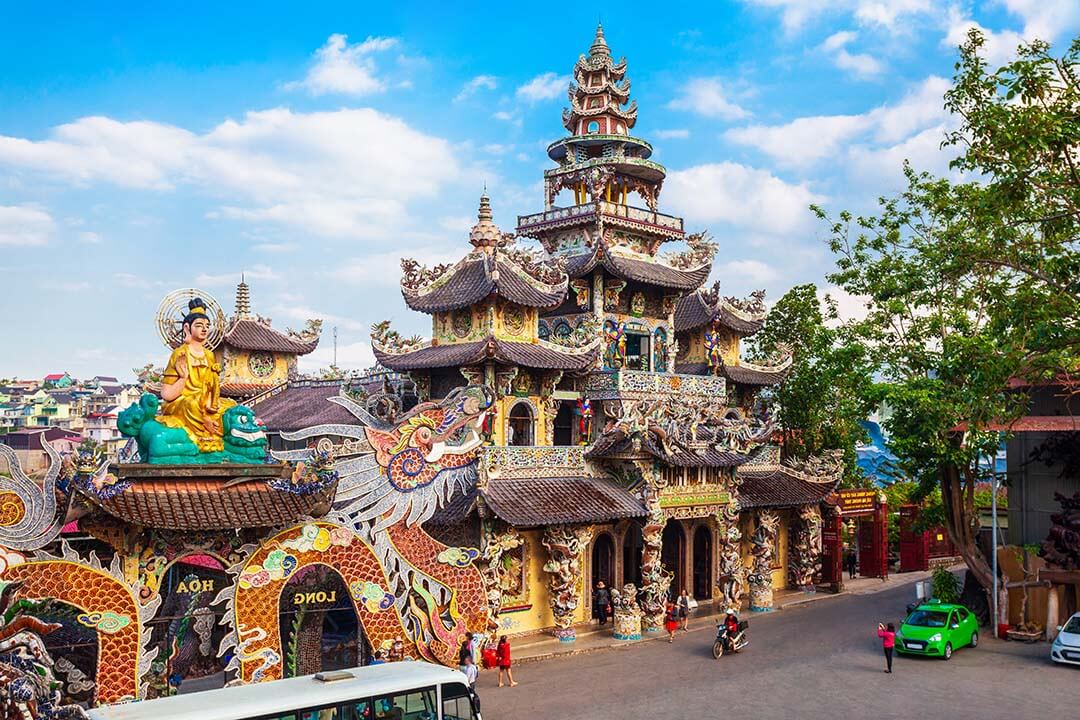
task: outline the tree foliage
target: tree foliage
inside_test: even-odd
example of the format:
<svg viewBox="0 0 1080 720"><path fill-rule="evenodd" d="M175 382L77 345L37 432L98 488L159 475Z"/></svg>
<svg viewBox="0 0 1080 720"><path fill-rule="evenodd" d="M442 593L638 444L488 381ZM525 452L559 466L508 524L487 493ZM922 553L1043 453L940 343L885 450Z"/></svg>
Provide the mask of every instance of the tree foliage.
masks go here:
<svg viewBox="0 0 1080 720"><path fill-rule="evenodd" d="M961 50L953 87L944 102L960 123L945 141L962 151L952 167L964 176L959 181L932 177L905 165L908 188L897 197L880 199L877 215L862 217L843 212L834 220L815 207L819 216L830 223L830 246L837 258L837 270L828 279L867 301L868 317L847 327L885 382L883 397L893 411L885 426L903 474L919 483L922 497L940 489L943 520L955 545L983 587L991 585L990 567L977 548L976 490L993 469L980 459L996 454L1000 433L1026 412L1028 401L1022 390L1010 389L1010 381L1057 378L1078 368L1080 283L1080 186L1076 166L1080 137L1080 101L1076 71L1080 40L1062 58L1054 58L1045 42L1021 47L1018 60L991 74L982 58L983 36L973 30Z"/></svg>
<svg viewBox="0 0 1080 720"><path fill-rule="evenodd" d="M849 486L864 485L867 481L856 465L855 446L867 440L866 430L859 424L876 408L870 362L863 348L845 337L846 330L839 326L835 302L830 298L819 299L816 285L808 284L792 288L771 308L761 332L755 337L754 355L768 357L785 350L792 352L793 364L788 376L774 391L786 455L802 459L829 449L844 450L845 484Z"/></svg>

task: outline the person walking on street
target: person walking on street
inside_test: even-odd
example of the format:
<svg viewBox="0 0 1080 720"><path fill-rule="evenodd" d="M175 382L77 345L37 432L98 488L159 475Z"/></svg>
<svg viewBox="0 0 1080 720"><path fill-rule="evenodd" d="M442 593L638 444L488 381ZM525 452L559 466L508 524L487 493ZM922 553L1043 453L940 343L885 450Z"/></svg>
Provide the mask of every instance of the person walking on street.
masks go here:
<svg viewBox="0 0 1080 720"><path fill-rule="evenodd" d="M678 597L676 605L677 609L677 616L680 621L682 630L688 633L688 623L690 607L690 598L686 588L683 588L681 593Z"/></svg>
<svg viewBox="0 0 1080 720"><path fill-rule="evenodd" d="M847 554L846 562L849 575L849 579L856 579L857 556L853 547Z"/></svg>
<svg viewBox="0 0 1080 720"><path fill-rule="evenodd" d="M666 606L665 619L664 626L669 636L669 643L672 643L676 632L679 626L677 611L673 603L669 601Z"/></svg>
<svg viewBox="0 0 1080 720"><path fill-rule="evenodd" d="M505 636L500 636L496 650L496 656L499 673L499 687L503 687L503 676L505 672L510 688L517 685L512 676L512 667L510 645Z"/></svg>
<svg viewBox="0 0 1080 720"><path fill-rule="evenodd" d="M892 673L892 664L895 641L895 625L889 622L887 626L879 623L877 633L882 642L883 649L886 660L886 666L885 673Z"/></svg>
<svg viewBox="0 0 1080 720"><path fill-rule="evenodd" d="M596 586L593 596L593 615L599 622L599 626L604 626L610 614L611 606L611 595L609 590L603 581L599 581Z"/></svg>
<svg viewBox="0 0 1080 720"><path fill-rule="evenodd" d="M465 662L462 671L465 675L471 688L475 689L478 678L478 668L472 658L466 655L465 658Z"/></svg>

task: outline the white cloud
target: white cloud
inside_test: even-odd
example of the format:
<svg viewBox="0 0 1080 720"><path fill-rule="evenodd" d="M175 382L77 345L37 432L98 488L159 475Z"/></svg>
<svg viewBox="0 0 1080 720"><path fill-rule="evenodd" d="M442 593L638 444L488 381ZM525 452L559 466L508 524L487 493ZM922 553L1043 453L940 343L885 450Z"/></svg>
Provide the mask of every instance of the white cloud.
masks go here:
<svg viewBox="0 0 1080 720"><path fill-rule="evenodd" d="M925 129L901 142L885 147L874 147L863 145L855 145L850 148L848 157L849 171L861 182L872 183L880 188L885 180L892 180L890 190L901 190L906 184L902 174L903 161L908 160L916 170L929 172L940 176L950 172L948 164L958 151L954 148L942 148L941 144L944 139L946 128L943 124Z"/></svg>
<svg viewBox="0 0 1080 720"><path fill-rule="evenodd" d="M103 117L89 117L55 128L48 139L37 141L0 135L0 166L42 172L83 186L96 182L163 191L182 185L194 186L223 203L213 216L285 225L322 235L380 239L408 222L407 203L418 198L431 197L462 172L449 142L420 132L399 119L370 109L344 109L326 112L299 113L281 108L247 113L241 120L226 120L203 135L170 125L152 122L123 122Z"/></svg>
<svg viewBox="0 0 1080 720"><path fill-rule="evenodd" d="M77 237L79 242L85 244L99 244L103 242L103 239L99 233L91 231L84 231L79 233Z"/></svg>
<svg viewBox="0 0 1080 720"><path fill-rule="evenodd" d="M659 139L687 139L690 135L689 130L684 128L679 128L675 129L656 130L653 135Z"/></svg>
<svg viewBox="0 0 1080 720"><path fill-rule="evenodd" d="M734 142L755 147L773 158L782 165L805 166L827 157L831 157L841 152L843 144L866 128L870 120L864 115L805 116L783 125L775 126L756 125L728 130L724 134L725 138Z"/></svg>
<svg viewBox="0 0 1080 720"><path fill-rule="evenodd" d="M782 165L804 167L826 158L843 159L850 151L851 143L861 138L864 153L874 146L895 145L904 141L934 127L940 144L941 127L950 119L943 106L943 94L950 86L949 80L931 75L909 91L895 104L881 106L861 115L818 116L798 118L786 124L773 126L756 125L728 130L724 135L727 140L757 148Z"/></svg>
<svg viewBox="0 0 1080 720"><path fill-rule="evenodd" d="M689 111L707 117L733 120L748 117L750 113L728 99L719 78L693 78L682 84L678 95L666 105L669 109Z"/></svg>
<svg viewBox="0 0 1080 720"><path fill-rule="evenodd" d="M493 90L497 88L497 78L490 75L478 75L465 83L459 93L454 99L455 103L466 99L482 89Z"/></svg>
<svg viewBox="0 0 1080 720"><path fill-rule="evenodd" d="M457 234L467 235L471 228L476 224L477 220L475 216L465 215L459 216L449 216L440 218L438 222L439 226L443 229Z"/></svg>
<svg viewBox="0 0 1080 720"><path fill-rule="evenodd" d="M286 89L305 89L311 94L316 96L333 93L360 96L379 92L385 89L386 83L376 75L377 69L373 54L395 47L398 43L397 38L369 37L361 43L349 45L345 34L332 34L322 47L315 52L315 62L303 80L286 84Z"/></svg>
<svg viewBox="0 0 1080 720"><path fill-rule="evenodd" d="M830 298L835 302L840 322L863 320L869 313L868 303L869 297L854 295L839 286L829 284L824 287L819 287L817 293L820 302L824 302L826 297Z"/></svg>
<svg viewBox="0 0 1080 720"><path fill-rule="evenodd" d="M48 282L43 284L43 287L56 289L68 292L79 292L87 290L90 288L90 283L86 281L63 281L61 282Z"/></svg>
<svg viewBox="0 0 1080 720"><path fill-rule="evenodd" d="M47 244L53 236L56 230L56 223L47 211L31 206L0 206L0 246L37 246Z"/></svg>
<svg viewBox="0 0 1080 720"><path fill-rule="evenodd" d="M1024 35L1014 30L1003 30L996 32L988 29L972 19L959 7L953 6L949 8L946 35L941 42L943 47L954 48L966 42L969 30L976 29L982 32L986 41L981 51L992 71L1016 58L1017 47L1024 42Z"/></svg>
<svg viewBox="0 0 1080 720"><path fill-rule="evenodd" d="M903 22L910 18L932 15L940 8L933 0L743 0L748 4L780 10L783 27L787 33L792 34L800 30L811 21L823 15L850 14L861 25L882 27L891 30L902 29Z"/></svg>
<svg viewBox="0 0 1080 720"><path fill-rule="evenodd" d="M859 34L851 31L840 31L828 37L821 45L821 50L830 55L834 64L839 68L848 72L857 78L864 79L873 77L881 73L884 69L882 63L872 56L864 53L852 53L847 50L847 45L857 40Z"/></svg>
<svg viewBox="0 0 1080 720"><path fill-rule="evenodd" d="M493 118L503 121L509 121L513 119L513 114L508 111L498 111L493 114Z"/></svg>
<svg viewBox="0 0 1080 720"><path fill-rule="evenodd" d="M737 281L742 284L765 285L772 283L778 276L777 270L765 263L757 260L736 260L716 264L713 269L713 276L727 279L731 281Z"/></svg>
<svg viewBox="0 0 1080 720"><path fill-rule="evenodd" d="M298 303L294 301L287 304L275 304L270 307L270 311L275 316L299 324L305 323L310 319L321 319L323 323L324 334L322 343L328 340L332 342L332 327L336 326L348 330L358 332L366 332L370 329L368 324L352 319L324 312ZM285 294L278 299L285 300Z"/></svg>
<svg viewBox="0 0 1080 720"><path fill-rule="evenodd" d="M257 252L274 253L285 253L292 252L300 248L296 243L277 243L265 242L253 245L252 249Z"/></svg>
<svg viewBox="0 0 1080 720"><path fill-rule="evenodd" d="M517 88L515 95L519 98L531 102L554 99L566 91L570 81L570 77L552 72L546 72L534 78Z"/></svg>
<svg viewBox="0 0 1080 720"><path fill-rule="evenodd" d="M217 274L202 273L195 277L194 284L199 287L205 286L210 287L214 286L235 285L239 283L241 278L272 281L280 279L280 275L269 266L261 264L257 264L245 269L241 272Z"/></svg>
<svg viewBox="0 0 1080 720"><path fill-rule="evenodd" d="M1023 36L1028 39L1041 39L1051 42L1074 32L1080 27L1080 4L1073 0L998 0L998 3L1003 5L1013 14L1021 18L1024 23Z"/></svg>
<svg viewBox="0 0 1080 720"><path fill-rule="evenodd" d="M745 229L767 233L789 233L804 229L812 219L808 206L812 203L823 202L825 198L811 191L805 183L789 184L767 171L729 162L695 166L670 173L666 182L666 201L671 210L696 223L726 222Z"/></svg>
<svg viewBox="0 0 1080 720"><path fill-rule="evenodd" d="M362 370L375 366L375 359L369 340L364 340L346 344L340 342L337 348L337 366L344 370ZM319 369L329 367L334 361L335 356L332 338L324 336L317 349L299 360L301 370L305 372L313 372Z"/></svg>

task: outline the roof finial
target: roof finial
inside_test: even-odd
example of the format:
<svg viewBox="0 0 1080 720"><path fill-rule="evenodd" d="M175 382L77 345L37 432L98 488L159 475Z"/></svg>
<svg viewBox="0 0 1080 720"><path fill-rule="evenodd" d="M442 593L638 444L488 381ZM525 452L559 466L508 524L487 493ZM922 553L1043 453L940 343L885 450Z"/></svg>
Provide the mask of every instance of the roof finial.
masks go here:
<svg viewBox="0 0 1080 720"><path fill-rule="evenodd" d="M607 45L602 26L602 24L598 21L595 38L593 43L589 51L590 56L593 55L610 55L610 51Z"/></svg>
<svg viewBox="0 0 1080 720"><path fill-rule="evenodd" d="M485 185L485 189L480 198L478 213L478 221L471 230L469 238L471 244L477 248L493 248L498 247L503 243L502 234L498 227L493 223L493 214Z"/></svg>

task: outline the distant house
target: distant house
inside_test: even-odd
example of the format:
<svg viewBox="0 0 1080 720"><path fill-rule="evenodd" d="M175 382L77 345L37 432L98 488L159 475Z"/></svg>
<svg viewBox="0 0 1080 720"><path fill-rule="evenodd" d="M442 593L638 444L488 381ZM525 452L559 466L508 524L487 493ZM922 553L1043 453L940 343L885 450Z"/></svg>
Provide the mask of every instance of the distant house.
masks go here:
<svg viewBox="0 0 1080 720"><path fill-rule="evenodd" d="M42 383L46 388L70 388L74 383L73 379L67 372L50 374L45 376Z"/></svg>
<svg viewBox="0 0 1080 720"><path fill-rule="evenodd" d="M126 440L121 434L117 426L117 418L120 408L116 406L111 406L101 411L87 415L84 420L83 433L86 437L104 446L109 459L115 461L118 456L119 450Z"/></svg>
<svg viewBox="0 0 1080 720"><path fill-rule="evenodd" d="M46 428L23 428L10 432L3 437L3 442L13 449L24 471L28 473L34 473L46 470L50 462L43 446L43 442L82 441L81 436L77 433L56 427ZM54 445L54 449L62 449Z"/></svg>

